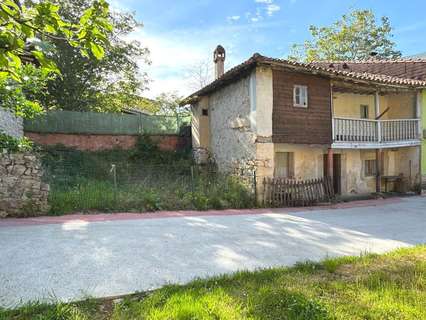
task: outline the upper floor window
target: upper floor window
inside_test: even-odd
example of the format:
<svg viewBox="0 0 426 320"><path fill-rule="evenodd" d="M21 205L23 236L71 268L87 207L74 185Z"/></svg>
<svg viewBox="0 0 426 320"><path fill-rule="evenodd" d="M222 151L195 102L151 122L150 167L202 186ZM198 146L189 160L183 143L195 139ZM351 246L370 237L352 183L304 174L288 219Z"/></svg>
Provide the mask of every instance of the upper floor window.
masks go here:
<svg viewBox="0 0 426 320"><path fill-rule="evenodd" d="M294 107L300 107L307 108L308 106L308 86L296 85L294 87L294 95L293 93L294 101Z"/></svg>
<svg viewBox="0 0 426 320"><path fill-rule="evenodd" d="M361 105L360 108L360 115L361 119L368 119L369 117L369 106L367 105Z"/></svg>

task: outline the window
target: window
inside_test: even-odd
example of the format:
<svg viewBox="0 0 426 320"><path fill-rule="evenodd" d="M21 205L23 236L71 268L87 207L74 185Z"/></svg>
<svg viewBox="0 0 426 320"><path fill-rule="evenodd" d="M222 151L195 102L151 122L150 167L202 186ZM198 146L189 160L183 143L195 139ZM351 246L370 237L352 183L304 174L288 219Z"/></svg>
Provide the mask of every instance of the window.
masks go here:
<svg viewBox="0 0 426 320"><path fill-rule="evenodd" d="M367 105L361 105L360 108L360 115L361 119L368 119L369 117L369 106Z"/></svg>
<svg viewBox="0 0 426 320"><path fill-rule="evenodd" d="M365 177L377 176L376 175L377 171L376 170L376 160L365 160L364 163L364 173Z"/></svg>
<svg viewBox="0 0 426 320"><path fill-rule="evenodd" d="M296 107L300 107L307 108L308 106L308 88L307 86L295 85L294 88L294 95L293 93L294 101L294 106Z"/></svg>
<svg viewBox="0 0 426 320"><path fill-rule="evenodd" d="M202 115L204 116L208 116L208 109L202 109Z"/></svg>
<svg viewBox="0 0 426 320"><path fill-rule="evenodd" d="M280 178L293 178L294 174L294 153L290 152L278 152L276 153L275 154L275 169L274 176Z"/></svg>

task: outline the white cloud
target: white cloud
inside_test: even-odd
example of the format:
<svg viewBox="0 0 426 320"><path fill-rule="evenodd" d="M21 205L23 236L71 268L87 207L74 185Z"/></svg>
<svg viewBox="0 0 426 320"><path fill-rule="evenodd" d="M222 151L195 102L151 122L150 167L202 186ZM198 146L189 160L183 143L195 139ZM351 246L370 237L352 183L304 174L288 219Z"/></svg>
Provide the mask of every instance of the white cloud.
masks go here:
<svg viewBox="0 0 426 320"><path fill-rule="evenodd" d="M240 16L239 15L236 15L232 16L228 16L227 18L228 22L234 22L240 20Z"/></svg>
<svg viewBox="0 0 426 320"><path fill-rule="evenodd" d="M200 61L210 61L213 65L213 53L214 49L219 43L225 46L227 50L228 56L226 63L226 68L239 62L246 57L236 56L239 54L233 52L233 36L240 31L240 26L229 25L205 30L191 30L179 32L162 33L153 35L142 29L128 37L129 40L137 39L146 47L150 50L150 58L152 63L148 66L141 61L140 64L142 71L147 72L148 76L152 81L148 84L149 90L144 92L144 96L152 98L164 92L176 92L181 95L185 96L191 94L194 90L188 78L188 70Z"/></svg>
<svg viewBox="0 0 426 320"><path fill-rule="evenodd" d="M270 4L268 5L267 5L266 9L268 16L271 16L276 12L280 11L280 6L275 4Z"/></svg>
<svg viewBox="0 0 426 320"><path fill-rule="evenodd" d="M270 4L273 3L273 0L255 0L256 3Z"/></svg>

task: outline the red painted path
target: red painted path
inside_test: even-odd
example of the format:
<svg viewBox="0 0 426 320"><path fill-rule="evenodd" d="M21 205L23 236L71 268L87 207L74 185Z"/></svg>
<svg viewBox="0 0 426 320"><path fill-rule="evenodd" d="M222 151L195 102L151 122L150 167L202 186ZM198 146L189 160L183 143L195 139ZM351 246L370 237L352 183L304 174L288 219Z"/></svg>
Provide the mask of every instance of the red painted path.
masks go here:
<svg viewBox="0 0 426 320"><path fill-rule="evenodd" d="M381 206L389 204L393 204L401 202L403 198L390 198L386 199L363 200L329 205L325 205L310 207L284 208L262 209L230 209L226 210L190 211L163 211L140 213L120 213L98 214L74 214L59 216L46 216L27 218L8 218L0 220L0 227L41 225L52 224L62 224L71 221L78 220L88 222L101 222L106 221L131 220L173 218L186 217L209 216L244 215L254 215L272 213L280 213L282 214L289 213L336 209L344 209L364 207Z"/></svg>

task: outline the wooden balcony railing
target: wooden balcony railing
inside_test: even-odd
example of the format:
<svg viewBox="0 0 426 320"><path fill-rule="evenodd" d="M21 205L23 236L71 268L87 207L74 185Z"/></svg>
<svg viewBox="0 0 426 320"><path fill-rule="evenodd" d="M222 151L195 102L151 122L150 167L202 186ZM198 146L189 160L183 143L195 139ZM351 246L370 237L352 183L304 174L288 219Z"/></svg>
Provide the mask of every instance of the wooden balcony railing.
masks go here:
<svg viewBox="0 0 426 320"><path fill-rule="evenodd" d="M373 142L392 142L399 141L416 140L420 139L419 123L420 119L377 120L360 119L335 117L333 120L333 138L335 142L362 142L366 143Z"/></svg>

